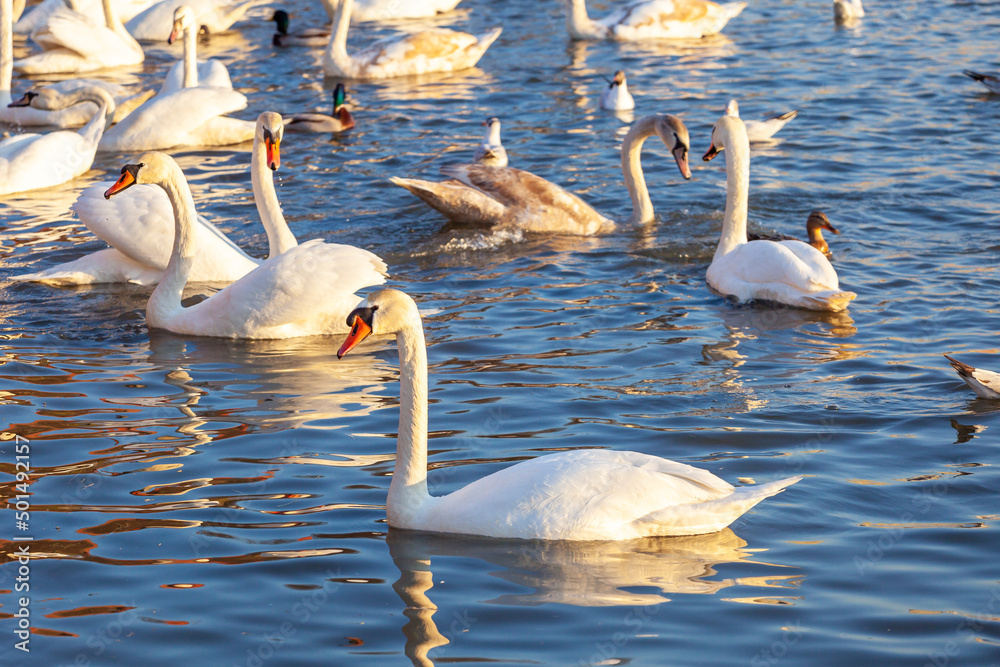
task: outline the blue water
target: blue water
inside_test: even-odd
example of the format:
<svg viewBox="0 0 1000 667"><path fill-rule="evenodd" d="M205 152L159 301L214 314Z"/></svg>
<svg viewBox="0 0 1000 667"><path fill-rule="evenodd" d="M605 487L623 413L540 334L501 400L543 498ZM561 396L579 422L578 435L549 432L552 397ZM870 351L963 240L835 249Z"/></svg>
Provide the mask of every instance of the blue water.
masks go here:
<svg viewBox="0 0 1000 667"><path fill-rule="evenodd" d="M0 663L41 665L592 664L615 665L1000 665L999 403L974 398L940 354L1000 371L997 341L1000 101L959 71L996 69L1000 5L990 2L870 2L868 18L854 28L835 28L827 2L759 0L732 22L722 38L694 44L570 44L559 2L467 0L441 23L476 33L500 24L505 31L476 69L452 75L348 85L358 128L342 136L286 135L277 180L282 205L298 239L323 238L369 248L387 260L396 285L433 313L425 319L430 366L430 488L442 494L518 460L568 448L599 447L640 451L698 465L734 483L806 476L716 535L622 543L553 544L431 536L387 530L384 511L398 420L397 353L389 343L365 345L338 363L339 338L243 343L148 332L143 319L148 288L121 285L72 290L11 283L6 277L51 266L102 247L67 210L80 187L112 177L131 155L101 155L86 177L62 187L0 201L0 429L30 439L30 526L17 530L14 440L0 441L2 551L16 554L15 536L32 535L27 592L17 592L18 563L0 564ZM386 180L392 175L437 179L439 165L469 160L488 116L500 116L512 164L559 182L614 218L628 216L617 151L629 120L596 109L601 78L625 68L641 115L680 114L691 132L693 180L683 183L667 150L648 141L644 164L659 221L601 238L506 237L448 226L438 214ZM776 144L753 152L751 168L750 228L802 235L808 211L823 209L843 234L829 237L842 285L859 295L843 315L731 305L703 283L723 218L724 160L702 163L713 123L733 96L747 119L799 109ZM318 50L273 51L267 8L200 44L204 56L222 58L251 104L239 116L250 120L262 111L326 110L334 81L322 79ZM175 150L201 211L258 257L268 249L250 197L248 145L235 149ZM112 75L126 82L157 82L180 48L154 45L144 66ZM15 649L19 597L30 596L30 655ZM417 23L358 30L352 45ZM292 22L318 23L323 12L296 6ZM591 14L602 16L614 3L593 3Z"/></svg>

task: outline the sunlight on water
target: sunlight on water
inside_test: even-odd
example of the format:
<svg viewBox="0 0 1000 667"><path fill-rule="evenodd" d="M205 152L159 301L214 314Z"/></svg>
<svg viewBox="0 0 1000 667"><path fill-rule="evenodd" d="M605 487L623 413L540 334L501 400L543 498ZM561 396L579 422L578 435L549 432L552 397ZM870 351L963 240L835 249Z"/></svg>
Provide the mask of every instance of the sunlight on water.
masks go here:
<svg viewBox="0 0 1000 667"><path fill-rule="evenodd" d="M393 339L378 337L337 361L340 337L248 342L185 337L146 329L144 310L151 288L125 284L60 289L8 280L104 248L69 210L80 189L115 177L132 155L99 154L92 171L65 186L5 197L0 205L0 488L9 510L0 517L0 664L253 665L500 663L515 664L985 665L996 661L998 626L995 443L1000 404L973 396L941 355L1000 371L996 222L1000 99L960 72L995 67L996 3L873 3L862 22L836 28L826 3L752 4L716 38L684 42L570 43L561 3L466 1L429 23L479 33L500 24L504 32L476 69L346 86L357 127L342 135L286 134L274 183L285 214L298 240L321 238L371 249L390 265L390 284L415 296L423 316L429 355L429 489L442 495L514 463L552 452L589 448L639 451L694 465L741 486L803 474L804 479L716 534L615 543L554 543L445 536L387 529L385 503L394 461L399 411L398 356ZM630 212L618 151L630 123L652 113L678 114L689 127L692 180L684 181L660 140L646 142L642 161L657 220L598 238L553 237L453 225L388 178L441 179L440 167L470 160L489 116L500 116L511 164L557 182L620 223ZM766 306L734 306L703 282L721 230L725 197L724 160L700 161L728 99L737 97L744 119L799 110L775 141L752 146L749 230L803 236L809 211L822 209L842 234L827 236L842 285L859 294L846 313L829 314ZM329 109L333 80L323 78L319 50L271 48L271 7L260 6L230 32L200 37L199 56L223 60L250 105L236 116ZM254 257L268 253L248 179L249 144L172 150L190 182L198 210ZM144 65L100 74L126 85L156 87L181 47L150 44ZM617 114L598 108L599 95L616 69L625 69L637 109ZM351 28L351 48L427 22L399 21ZM290 8L301 28L326 24L321 6ZM20 609L30 610L31 655L15 648ZM184 297L200 299L215 289L192 284ZM616 3L591 2L592 16L604 16ZM15 57L30 53L25 37L15 37ZM30 522L19 528L18 503L30 508Z"/></svg>

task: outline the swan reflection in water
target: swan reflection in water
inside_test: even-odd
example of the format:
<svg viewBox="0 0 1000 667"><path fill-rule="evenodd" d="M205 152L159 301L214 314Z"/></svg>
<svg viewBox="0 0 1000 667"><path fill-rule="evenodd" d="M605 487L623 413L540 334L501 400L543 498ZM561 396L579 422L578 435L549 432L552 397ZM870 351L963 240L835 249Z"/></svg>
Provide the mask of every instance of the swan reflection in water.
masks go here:
<svg viewBox="0 0 1000 667"><path fill-rule="evenodd" d="M544 604L561 604L586 607L655 605L669 601L672 594L715 594L727 588L740 585L793 590L801 584L802 574L713 579L718 564L743 562L749 566L784 568L788 566L762 562L731 529L698 536L646 538L628 541L593 542L490 539L389 529L387 537L388 550L401 576L392 586L406 606L403 612L408 621L402 629L406 638L405 653L416 667L434 666L428 651L451 642L433 620L438 608L428 594L434 585L433 557L479 559L504 569L487 573L527 589L524 593L506 594L482 603L511 606L536 606ZM444 613L441 618L451 621L453 616ZM752 602L753 598L740 598L744 602Z"/></svg>
<svg viewBox="0 0 1000 667"><path fill-rule="evenodd" d="M331 342L327 336L273 341L236 341L225 339L179 337L164 331L150 330L148 362L165 372L163 383L179 388L180 393L119 397L106 400L121 405L172 408L180 411L184 423L178 426L178 432L195 438L197 445L213 432L195 434L200 426L210 422L235 421L265 432L282 431L308 424L311 429L338 429L354 423L373 411L389 404L383 393L385 382L396 381L393 366L374 357L375 349L341 363L331 373Z"/></svg>

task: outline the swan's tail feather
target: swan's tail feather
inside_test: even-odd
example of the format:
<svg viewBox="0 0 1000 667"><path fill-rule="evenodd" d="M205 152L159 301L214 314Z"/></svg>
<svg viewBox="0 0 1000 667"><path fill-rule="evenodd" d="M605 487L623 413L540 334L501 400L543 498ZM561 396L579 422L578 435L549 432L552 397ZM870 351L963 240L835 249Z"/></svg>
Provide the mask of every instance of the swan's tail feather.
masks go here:
<svg viewBox="0 0 1000 667"><path fill-rule="evenodd" d="M724 27L726 23L740 14L746 7L748 3L746 2L732 2L721 5L722 13L720 19L723 24L719 27L719 31Z"/></svg>
<svg viewBox="0 0 1000 667"><path fill-rule="evenodd" d="M771 119L782 122L783 124L788 122L797 117L798 113L798 110L794 110L774 117Z"/></svg>
<svg viewBox="0 0 1000 667"><path fill-rule="evenodd" d="M156 284L162 275L162 270L140 264L129 258L114 248L106 248L38 272L14 276L10 279L17 282L37 282L53 286L63 287L104 283L116 283L127 282L143 285Z"/></svg>
<svg viewBox="0 0 1000 667"><path fill-rule="evenodd" d="M484 51L497 39L502 32L502 27L498 26L485 33L478 36L478 45Z"/></svg>
<svg viewBox="0 0 1000 667"><path fill-rule="evenodd" d="M840 291L828 290L830 291L812 293L803 295L803 300L807 302L806 307L815 310L838 312L845 310L851 301L857 297L856 293L848 291Z"/></svg>
<svg viewBox="0 0 1000 667"><path fill-rule="evenodd" d="M634 521L638 533L649 536L694 535L715 532L726 527L761 501L780 492L789 486L801 480L802 476L796 476L761 485L740 487L727 496L707 502L674 506L658 510Z"/></svg>
<svg viewBox="0 0 1000 667"><path fill-rule="evenodd" d="M395 177L390 177L390 182L404 188L452 221L463 224L490 226L502 223L505 211L505 206L483 193L456 180L436 182Z"/></svg>

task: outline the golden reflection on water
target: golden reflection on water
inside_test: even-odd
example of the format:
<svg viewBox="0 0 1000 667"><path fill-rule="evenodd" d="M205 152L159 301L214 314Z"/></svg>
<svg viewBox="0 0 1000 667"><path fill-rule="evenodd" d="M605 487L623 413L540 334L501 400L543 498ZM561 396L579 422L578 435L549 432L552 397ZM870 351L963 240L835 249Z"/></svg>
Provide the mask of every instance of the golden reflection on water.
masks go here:
<svg viewBox="0 0 1000 667"><path fill-rule="evenodd" d="M747 543L728 528L713 534L686 537L650 538L621 542L554 542L519 540L495 540L414 532L390 529L386 539L393 561L400 571L400 577L392 586L406 606L403 613L409 619L403 629L406 639L405 653L417 667L433 666L429 650L449 643L433 619L438 608L429 593L434 586L433 557L477 558L504 569L488 574L531 590L522 594L507 594L485 602L489 604L516 606L559 604L587 607L658 605L669 600L668 594L715 594L734 585L781 589L799 588L804 575L798 574L713 579L718 565L741 562L771 567L785 567L759 560L757 551L746 549Z"/></svg>

